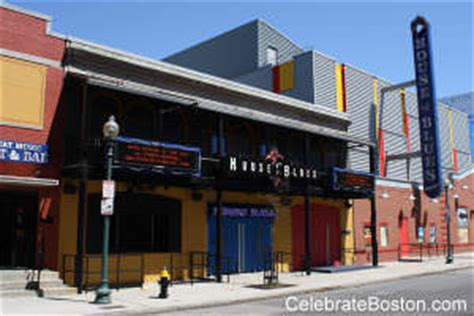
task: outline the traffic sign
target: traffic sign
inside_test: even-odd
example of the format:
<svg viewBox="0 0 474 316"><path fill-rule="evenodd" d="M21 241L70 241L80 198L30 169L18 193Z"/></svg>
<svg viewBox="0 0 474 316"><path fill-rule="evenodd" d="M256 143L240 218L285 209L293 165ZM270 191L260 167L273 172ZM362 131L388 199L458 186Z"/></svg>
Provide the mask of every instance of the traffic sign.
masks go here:
<svg viewBox="0 0 474 316"><path fill-rule="evenodd" d="M114 202L113 198L103 198L101 201L101 214L104 215L113 215L114 203Z"/></svg>
<svg viewBox="0 0 474 316"><path fill-rule="evenodd" d="M102 196L104 199L108 198L113 199L115 194L115 182L112 180L104 180L102 186Z"/></svg>

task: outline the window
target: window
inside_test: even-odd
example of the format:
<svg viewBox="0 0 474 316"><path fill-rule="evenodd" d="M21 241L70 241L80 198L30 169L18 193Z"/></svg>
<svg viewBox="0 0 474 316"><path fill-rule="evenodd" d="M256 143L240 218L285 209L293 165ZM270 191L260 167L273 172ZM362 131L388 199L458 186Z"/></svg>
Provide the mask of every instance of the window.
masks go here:
<svg viewBox="0 0 474 316"><path fill-rule="evenodd" d="M110 249L111 253L150 252L181 252L181 204L179 200L151 194L140 194L116 193L114 214L111 218ZM90 194L88 198L86 249L88 253L100 253L102 249L102 230L103 220L100 214L100 194Z"/></svg>
<svg viewBox="0 0 474 316"><path fill-rule="evenodd" d="M429 237L430 243L436 243L436 228L435 224L431 224L430 226L429 233Z"/></svg>
<svg viewBox="0 0 474 316"><path fill-rule="evenodd" d="M127 110L124 124L122 126L122 134L126 136L138 138L143 139L153 139L154 133L154 115L153 108L147 103L141 103L138 101L134 101L136 102L132 102Z"/></svg>
<svg viewBox="0 0 474 316"><path fill-rule="evenodd" d="M387 247L388 245L388 227L385 225L384 225L380 227L380 243L381 247Z"/></svg>
<svg viewBox="0 0 474 316"><path fill-rule="evenodd" d="M268 47L267 50L266 64L274 66L277 65L278 59L278 52L276 48L272 47Z"/></svg>
<svg viewBox="0 0 474 316"><path fill-rule="evenodd" d="M468 227L468 223L467 218L468 220L467 212L466 208L457 208L457 213L458 227L462 228L466 228Z"/></svg>
<svg viewBox="0 0 474 316"><path fill-rule="evenodd" d="M237 123L232 125L229 129L229 132L227 136L228 143L227 151L229 154L240 155L252 155L252 136L249 129L246 125Z"/></svg>
<svg viewBox="0 0 474 316"><path fill-rule="evenodd" d="M371 238L372 240L371 227L368 225L364 225L363 231L364 241L364 245L366 248L371 247Z"/></svg>

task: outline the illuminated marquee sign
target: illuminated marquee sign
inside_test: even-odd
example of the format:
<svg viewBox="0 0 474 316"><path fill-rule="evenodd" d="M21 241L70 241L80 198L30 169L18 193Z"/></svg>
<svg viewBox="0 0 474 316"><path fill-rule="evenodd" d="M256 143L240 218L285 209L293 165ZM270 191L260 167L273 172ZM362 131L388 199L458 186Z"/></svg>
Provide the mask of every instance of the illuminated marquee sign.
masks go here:
<svg viewBox="0 0 474 316"><path fill-rule="evenodd" d="M413 39L414 53L414 57L419 115L419 122L421 149L421 155L423 171L424 190L427 195L432 198L438 197L442 191L442 177L440 155L440 144L439 137L437 108L432 69L432 63L429 32L429 26L426 20L421 17L417 17L411 24Z"/></svg>
<svg viewBox="0 0 474 316"><path fill-rule="evenodd" d="M362 193L369 192L373 192L374 188L374 178L372 174L368 173L338 168L333 168L332 179L333 191L358 192Z"/></svg>
<svg viewBox="0 0 474 316"><path fill-rule="evenodd" d="M166 174L183 175L191 175L200 176L201 172L201 151L199 148L156 142L124 137L117 137L117 153L115 163L121 166L130 167L134 167L138 170L157 172Z"/></svg>
<svg viewBox="0 0 474 316"><path fill-rule="evenodd" d="M27 163L45 164L48 163L48 146L41 144L35 144L23 142L10 141L6 140L0 140L0 161L18 162Z"/></svg>

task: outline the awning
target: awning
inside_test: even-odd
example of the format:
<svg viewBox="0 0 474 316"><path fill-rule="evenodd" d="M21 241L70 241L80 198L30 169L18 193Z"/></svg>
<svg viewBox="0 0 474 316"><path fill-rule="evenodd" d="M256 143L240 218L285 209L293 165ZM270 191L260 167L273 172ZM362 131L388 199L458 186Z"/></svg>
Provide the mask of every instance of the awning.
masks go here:
<svg viewBox="0 0 474 316"><path fill-rule="evenodd" d="M41 187L46 186L58 186L60 181L56 179L44 178L25 177L19 176L4 175L0 175L0 184L6 185L27 186L37 186Z"/></svg>

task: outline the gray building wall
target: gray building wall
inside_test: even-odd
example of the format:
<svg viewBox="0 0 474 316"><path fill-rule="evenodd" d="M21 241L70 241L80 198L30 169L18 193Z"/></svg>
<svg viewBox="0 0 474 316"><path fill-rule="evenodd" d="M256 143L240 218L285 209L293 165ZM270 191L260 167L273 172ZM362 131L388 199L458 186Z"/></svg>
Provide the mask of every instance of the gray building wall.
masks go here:
<svg viewBox="0 0 474 316"><path fill-rule="evenodd" d="M165 58L164 61L181 66L203 72L225 78L232 78L254 71L258 66L257 60L258 50L258 31L259 21L253 21L210 39L177 53Z"/></svg>
<svg viewBox="0 0 474 316"><path fill-rule="evenodd" d="M290 59L294 56L303 53L302 49L284 35L277 31L267 23L261 20L255 20L210 39L177 53L165 58L164 61L199 71L211 74L225 78L235 78L254 71L267 64L266 57L266 51L268 47L272 47L278 50L278 64Z"/></svg>
<svg viewBox="0 0 474 316"><path fill-rule="evenodd" d="M266 57L266 52L268 47L272 47L277 49L278 53L278 64L282 63L304 52L302 48L297 45L287 37L282 34L267 23L261 20L257 20L258 26L258 67L262 67L267 64Z"/></svg>
<svg viewBox="0 0 474 316"><path fill-rule="evenodd" d="M335 71L336 63L335 59L329 57L321 54L317 52L312 52L313 60L313 86L315 97L315 103L317 104L335 109L337 108L336 72Z"/></svg>
<svg viewBox="0 0 474 316"><path fill-rule="evenodd" d="M295 67L295 88L281 94L309 102L332 108L337 108L336 76L335 71L336 60L314 51L305 52L297 45L265 22L257 20L194 47L172 56L166 60L185 66L202 67L197 70L211 69L215 75L233 78L237 81L267 90L272 90L272 67L266 64L266 51L269 46L278 49L278 64L293 59ZM347 108L352 120L349 131L352 135L365 140L371 140L371 124L373 97L373 79L377 78L377 93L379 106L381 106L381 89L392 84L350 65L345 66ZM407 139L403 132L400 92L396 90L385 94L384 98L382 124L385 135L385 145L386 157L394 155L407 153ZM471 168L469 123L467 114L459 111L453 111L454 143L457 150L459 173ZM411 159L391 160L386 163L387 177L392 179L422 182L421 157L416 157ZM447 105L439 104L438 109L443 172L452 172L451 148L449 131L448 110ZM420 152L420 142L417 102L416 93L406 90L405 101L409 119L411 152ZM355 170L369 171L369 154L367 148L351 148L348 152L348 167ZM228 65L229 56L236 60L232 67ZM209 60L214 61L211 68Z"/></svg>
<svg viewBox="0 0 474 316"><path fill-rule="evenodd" d="M281 94L292 97L311 103L315 103L314 82L314 63L313 52L308 52L300 54L294 57L294 88L284 92Z"/></svg>

